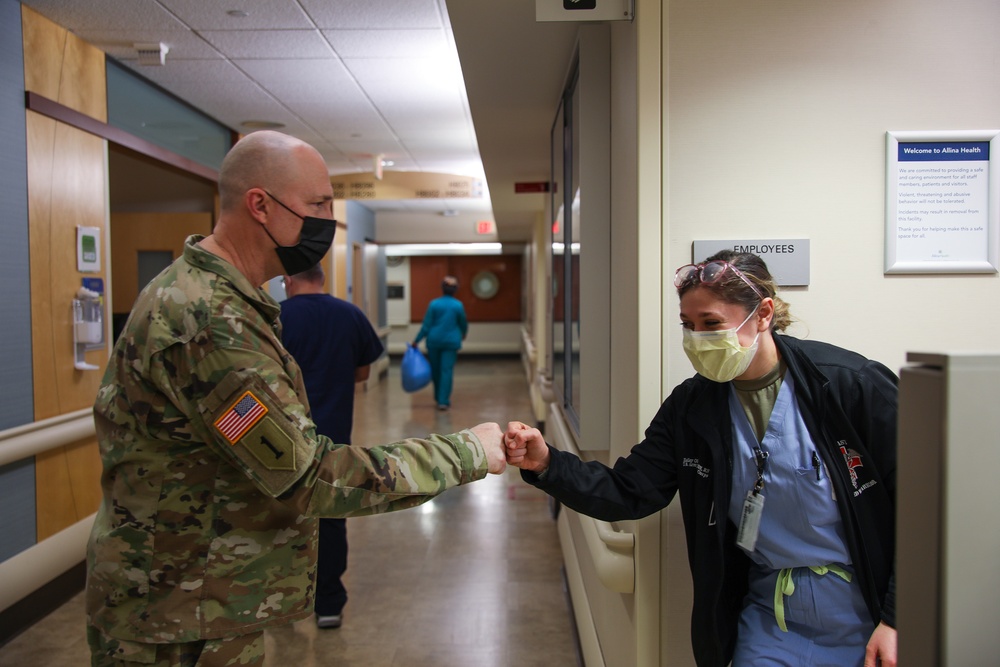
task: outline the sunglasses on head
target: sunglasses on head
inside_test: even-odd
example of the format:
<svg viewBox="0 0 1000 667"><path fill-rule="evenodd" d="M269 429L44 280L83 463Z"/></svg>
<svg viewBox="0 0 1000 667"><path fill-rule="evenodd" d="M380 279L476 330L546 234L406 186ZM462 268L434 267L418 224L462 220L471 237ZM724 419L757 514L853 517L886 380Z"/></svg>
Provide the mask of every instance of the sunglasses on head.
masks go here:
<svg viewBox="0 0 1000 667"><path fill-rule="evenodd" d="M719 260L698 264L688 264L677 269L674 278L674 285L678 289L697 280L703 284L709 285L719 282L727 270L731 271L750 287L762 299L766 298L760 289L741 271L729 262Z"/></svg>

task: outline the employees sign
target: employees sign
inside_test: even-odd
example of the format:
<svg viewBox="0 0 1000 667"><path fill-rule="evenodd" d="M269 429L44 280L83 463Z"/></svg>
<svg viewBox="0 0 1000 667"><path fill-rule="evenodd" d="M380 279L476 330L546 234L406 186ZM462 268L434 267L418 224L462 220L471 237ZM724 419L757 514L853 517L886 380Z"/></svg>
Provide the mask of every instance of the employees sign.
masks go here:
<svg viewBox="0 0 1000 667"><path fill-rule="evenodd" d="M744 239L746 240L705 240L693 242L693 262L698 263L722 250L731 250L738 253L750 253L758 255L763 259L778 285L787 286L809 285L809 261L810 241L806 239L776 240Z"/></svg>

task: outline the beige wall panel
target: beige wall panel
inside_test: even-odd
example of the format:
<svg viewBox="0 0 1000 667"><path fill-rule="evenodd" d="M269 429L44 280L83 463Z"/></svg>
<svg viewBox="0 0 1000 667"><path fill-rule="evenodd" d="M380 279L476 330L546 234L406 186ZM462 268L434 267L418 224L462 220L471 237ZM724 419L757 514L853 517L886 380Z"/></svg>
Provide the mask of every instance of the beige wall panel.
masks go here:
<svg viewBox="0 0 1000 667"><path fill-rule="evenodd" d="M328 256L332 258L333 266L333 271L330 273L336 278L332 281L329 281L328 289L333 296L344 300L348 300L347 289L347 248L346 229L338 228L338 232L335 238L332 251Z"/></svg>
<svg viewBox="0 0 1000 667"><path fill-rule="evenodd" d="M103 52L73 35L66 30L30 9L22 5L22 21L26 90L36 93L103 122L107 121L105 58Z"/></svg>
<svg viewBox="0 0 1000 667"><path fill-rule="evenodd" d="M210 212L198 213L115 213L111 215L111 264L113 279L111 311L118 313L129 312L140 290L138 283L138 252L143 251L170 251L174 259L182 255L185 239L192 234L207 235L211 233L213 216Z"/></svg>
<svg viewBox="0 0 1000 667"><path fill-rule="evenodd" d="M327 291L332 295L343 300L347 300L347 236L348 226L346 201L335 199L333 213L338 223L332 251L327 256L328 261L332 263L332 267L328 267Z"/></svg>
<svg viewBox="0 0 1000 667"><path fill-rule="evenodd" d="M99 453L94 439L88 439L36 456L36 482L38 490L36 522L37 538L40 541L85 518L97 510L101 497L99 481L102 469Z"/></svg>

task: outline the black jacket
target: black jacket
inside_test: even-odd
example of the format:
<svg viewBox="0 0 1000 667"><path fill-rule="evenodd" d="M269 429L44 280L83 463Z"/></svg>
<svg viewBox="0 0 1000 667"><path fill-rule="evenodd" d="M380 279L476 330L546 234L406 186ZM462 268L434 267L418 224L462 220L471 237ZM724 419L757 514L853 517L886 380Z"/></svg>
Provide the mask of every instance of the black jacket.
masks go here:
<svg viewBox="0 0 1000 667"><path fill-rule="evenodd" d="M732 429L728 398L729 385L694 376L674 389L645 431L645 438L611 468L597 462L584 462L570 454L551 448L551 463L543 478L522 470L522 477L578 512L607 521L638 519L664 508L679 492L693 580L692 644L699 666L726 666L733 656L738 618L748 586L749 558L735 546L735 526L727 519L732 477ZM894 627L895 476L896 470L897 378L885 366L829 344L775 335L775 343L795 382L798 406L832 479L855 571L874 623L882 620Z"/></svg>

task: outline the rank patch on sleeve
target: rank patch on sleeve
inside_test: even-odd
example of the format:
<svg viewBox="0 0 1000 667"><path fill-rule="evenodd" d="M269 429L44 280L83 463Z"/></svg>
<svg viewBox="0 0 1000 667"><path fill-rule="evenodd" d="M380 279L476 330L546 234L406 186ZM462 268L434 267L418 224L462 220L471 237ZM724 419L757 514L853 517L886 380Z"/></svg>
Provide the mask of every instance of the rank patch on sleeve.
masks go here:
<svg viewBox="0 0 1000 667"><path fill-rule="evenodd" d="M271 417L264 419L251 431L242 438L241 445L251 452L268 470L295 471L296 467L295 445L291 439L278 425Z"/></svg>
<svg viewBox="0 0 1000 667"><path fill-rule="evenodd" d="M214 422L215 426L224 437L228 440L230 444L234 444L267 413L268 409L249 389L227 410Z"/></svg>

